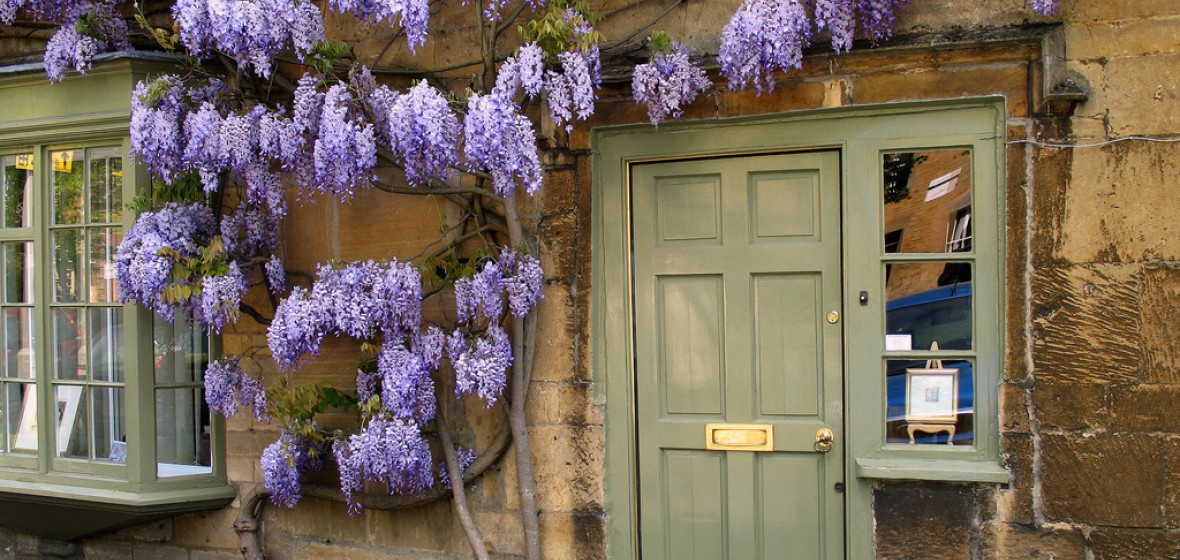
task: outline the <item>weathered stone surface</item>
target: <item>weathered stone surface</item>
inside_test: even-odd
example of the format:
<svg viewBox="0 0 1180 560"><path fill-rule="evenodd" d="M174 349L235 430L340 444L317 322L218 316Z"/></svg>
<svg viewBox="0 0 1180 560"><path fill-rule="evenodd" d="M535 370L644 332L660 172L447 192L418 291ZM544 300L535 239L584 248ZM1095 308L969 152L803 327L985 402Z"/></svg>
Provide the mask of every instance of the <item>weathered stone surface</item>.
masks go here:
<svg viewBox="0 0 1180 560"><path fill-rule="evenodd" d="M1001 439L1002 459L1011 476L1008 487L996 491L997 510L997 519L1006 522L1022 524L1032 524L1035 519L1033 511L1033 488L1034 484L1032 436L1023 434L1005 434Z"/></svg>
<svg viewBox="0 0 1180 560"><path fill-rule="evenodd" d="M1095 22L1091 25L1072 25L1065 27L1066 56L1071 59L1080 60L1091 60L1103 58L1135 57L1173 52L1180 39L1180 18L1175 17L1176 13L1158 12L1159 17Z"/></svg>
<svg viewBox="0 0 1180 560"><path fill-rule="evenodd" d="M1180 271L1172 266L1145 266L1141 303L1141 330L1143 355L1141 377L1144 383L1180 383L1180 337L1175 336L1180 330Z"/></svg>
<svg viewBox="0 0 1180 560"><path fill-rule="evenodd" d="M83 554L87 560L126 560L133 557L132 544L129 542L98 538L96 539L86 539L83 544Z"/></svg>
<svg viewBox="0 0 1180 560"><path fill-rule="evenodd" d="M174 521L174 536L170 543L179 546L193 548L207 547L214 548L235 549L240 546L240 540L233 530L233 526L238 510L226 508L221 510L202 512L176 517Z"/></svg>
<svg viewBox="0 0 1180 560"><path fill-rule="evenodd" d="M1047 382L1038 384L1033 390L1033 400L1037 420L1042 428L1066 430L1093 430L1105 426L1110 409L1106 393L1106 385L1087 383L1057 383Z"/></svg>
<svg viewBox="0 0 1180 560"><path fill-rule="evenodd" d="M1174 49L1167 54L1112 59L1106 62L1102 87L1106 90L1109 130L1116 136L1151 134L1170 134L1174 129L1174 123L1180 122L1180 85L1171 77L1180 60L1180 51Z"/></svg>
<svg viewBox="0 0 1180 560"><path fill-rule="evenodd" d="M1026 404L1026 389L1019 385L1007 383L1000 385L999 399L1001 431L1005 433L1027 433L1029 429L1028 408Z"/></svg>
<svg viewBox="0 0 1180 560"><path fill-rule="evenodd" d="M1157 259L1174 260L1180 256L1180 226L1158 217L1180 213L1180 200L1170 191L1180 170L1180 145L1139 142L1123 142L1098 149L1074 150L1068 185L1066 189L1061 226L1064 233L1059 256L1072 262L1129 261ZM1136 102L1136 109L1141 111L1155 101Z"/></svg>
<svg viewBox="0 0 1180 560"><path fill-rule="evenodd" d="M173 523L172 519L163 519L123 529L116 532L115 536L119 538L145 542L166 542L173 538Z"/></svg>
<svg viewBox="0 0 1180 560"><path fill-rule="evenodd" d="M605 518L601 514L593 513L547 513L540 514L539 521L540 529L546 537L542 539L542 557L548 560L598 560L606 558Z"/></svg>
<svg viewBox="0 0 1180 560"><path fill-rule="evenodd" d="M188 550L182 548L153 543L134 543L132 550L132 555L135 560L189 560L189 555Z"/></svg>
<svg viewBox="0 0 1180 560"><path fill-rule="evenodd" d="M1090 536L1093 560L1170 560L1180 557L1180 533L1152 530L1145 530L1100 528L1093 531Z"/></svg>
<svg viewBox="0 0 1180 560"><path fill-rule="evenodd" d="M530 430L534 478L539 489L537 507L544 511L601 511L604 503L604 494L601 475L603 464L604 434L600 426L533 426Z"/></svg>
<svg viewBox="0 0 1180 560"><path fill-rule="evenodd" d="M1180 399L1180 386L1168 385L1151 385L1133 386L1119 385L1111 388L1110 429L1117 432L1157 432L1180 433L1180 415L1173 413Z"/></svg>
<svg viewBox="0 0 1180 560"><path fill-rule="evenodd" d="M193 550L190 554L190 560L241 560L242 554L236 550Z"/></svg>
<svg viewBox="0 0 1180 560"><path fill-rule="evenodd" d="M385 512L371 511L364 513L365 518L357 521L366 528L367 538L364 542L380 548L420 551L424 554L437 552L458 554L469 553L470 546L449 501L439 501L417 508Z"/></svg>
<svg viewBox="0 0 1180 560"><path fill-rule="evenodd" d="M985 547L988 551L984 557L993 560L1075 560L1085 558L1086 540L1081 531L1066 529L1037 531L1021 525L1007 524L989 525L984 528Z"/></svg>
<svg viewBox="0 0 1180 560"><path fill-rule="evenodd" d="M969 560L971 556L968 521L974 507L975 493L966 486L902 484L888 484L874 491L873 505L876 524L876 556L878 560L907 560L921 558L938 558L944 560Z"/></svg>
<svg viewBox="0 0 1180 560"><path fill-rule="evenodd" d="M1096 436L1051 435L1041 436L1044 514L1049 520L1121 527L1162 527L1168 447L1163 437L1133 434L1113 435L1105 434Z"/></svg>
<svg viewBox="0 0 1180 560"><path fill-rule="evenodd" d="M1065 193L1074 154L1072 150L1049 148L1033 148L1035 163L1032 180L1032 198L1033 226L1031 245L1031 258L1035 266L1043 266L1048 263L1059 263L1065 260L1058 254L1064 241Z"/></svg>
<svg viewBox="0 0 1180 560"><path fill-rule="evenodd" d="M1034 331L1033 350L1034 366L1038 381L1101 383L1108 382L1129 382L1136 380L1140 356L1139 343L1139 318L1135 306L1138 299L1140 282L1136 266L1097 265L1042 268L1035 271L1032 278Z"/></svg>

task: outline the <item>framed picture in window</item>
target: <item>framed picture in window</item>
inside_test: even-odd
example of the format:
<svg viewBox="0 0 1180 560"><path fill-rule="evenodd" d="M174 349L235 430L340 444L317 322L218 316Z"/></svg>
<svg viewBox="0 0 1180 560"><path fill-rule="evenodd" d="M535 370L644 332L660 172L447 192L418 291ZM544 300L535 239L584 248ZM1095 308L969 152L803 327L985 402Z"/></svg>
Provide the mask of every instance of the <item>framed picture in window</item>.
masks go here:
<svg viewBox="0 0 1180 560"><path fill-rule="evenodd" d="M939 360L930 360L925 368L907 368L906 373L906 401L905 420L909 422L932 423L953 423L957 422L959 370L954 368L943 368Z"/></svg>

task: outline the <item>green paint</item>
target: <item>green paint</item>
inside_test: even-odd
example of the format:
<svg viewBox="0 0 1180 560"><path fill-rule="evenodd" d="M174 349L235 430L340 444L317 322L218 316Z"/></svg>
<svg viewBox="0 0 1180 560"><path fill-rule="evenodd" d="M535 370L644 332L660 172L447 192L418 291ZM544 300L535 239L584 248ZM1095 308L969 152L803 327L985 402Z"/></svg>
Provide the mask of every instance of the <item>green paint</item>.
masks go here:
<svg viewBox="0 0 1180 560"><path fill-rule="evenodd" d="M776 553L800 541L775 540L798 531L822 533L817 542L844 539L844 558L867 558L873 555L871 488L874 479L950 480L993 483L1008 480L998 461L997 387L1003 367L1003 200L1005 109L1002 97L809 111L737 119L599 128L593 135L593 364L596 403L605 404L608 543L610 558L635 558L649 546L649 511L705 512L681 525L655 531L655 557L672 547L692 547L684 556L724 557L699 540L730 532L723 552L736 559ZM883 208L882 153L961 147L972 151L974 252L954 256L974 264L975 349L944 354L975 360L975 444L971 446L916 446L885 443ZM781 158L838 158L838 186L818 192L843 192L836 204L808 198L804 169L766 169L741 180L748 205L725 203L725 195L710 200L700 192L726 174L764 156L717 160L709 156L827 150ZM701 421L764 422L784 414L797 423L775 428L775 454L697 451L704 438ZM816 311L840 310L843 345L831 351L826 337L819 339L820 353L801 343L801 317ZM838 428L836 451L845 455L838 465L822 465L797 442L814 436L815 413ZM832 389L826 376L813 387L787 378L773 362L808 364L805 355L821 356L819 367L844 373L843 389ZM791 263L825 263L825 247L837 245L836 268L793 269ZM662 386L660 363L671 363L689 375L668 387ZM845 481L844 509L825 505L832 482ZM676 208L677 216L660 217L654 184L662 180L666 207ZM746 282L729 283L729 277L754 271L741 269L749 260L764 268ZM728 502L744 506L740 513L725 509L726 525L711 511ZM946 256L906 255L895 260L938 261ZM782 255L757 252L778 245L793 247ZM823 230L837 213L840 227L832 233ZM688 485L700 479L719 480L713 487ZM755 363L764 363L762 379L751 375ZM861 289L870 293L868 306L857 301ZM682 214L706 216L715 211L714 223ZM709 370L717 362L725 368L723 377ZM646 505L671 499L661 510ZM797 342L774 345L775 336ZM729 241L748 243L732 250Z"/></svg>

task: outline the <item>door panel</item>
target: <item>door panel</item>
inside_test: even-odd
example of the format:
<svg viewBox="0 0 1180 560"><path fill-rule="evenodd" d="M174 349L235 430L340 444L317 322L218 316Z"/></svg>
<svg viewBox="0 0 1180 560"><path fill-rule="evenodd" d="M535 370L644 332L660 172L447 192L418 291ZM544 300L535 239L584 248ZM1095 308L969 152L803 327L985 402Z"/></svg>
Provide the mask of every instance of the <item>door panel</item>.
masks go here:
<svg viewBox="0 0 1180 560"><path fill-rule="evenodd" d="M841 324L828 324L824 315L840 309L839 155L835 151L642 164L632 167L632 217L634 274L639 517L641 553L644 559L834 559L843 557L843 498L832 486L843 479ZM707 423L771 425L773 452L707 450ZM827 455L814 451L816 432L825 427L836 433L836 444Z"/></svg>

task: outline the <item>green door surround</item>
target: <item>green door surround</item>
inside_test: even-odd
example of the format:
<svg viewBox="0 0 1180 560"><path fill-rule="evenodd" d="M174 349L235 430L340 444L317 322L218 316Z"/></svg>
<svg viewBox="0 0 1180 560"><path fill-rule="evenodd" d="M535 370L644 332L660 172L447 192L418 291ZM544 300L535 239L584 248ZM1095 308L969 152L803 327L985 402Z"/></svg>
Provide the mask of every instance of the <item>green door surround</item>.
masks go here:
<svg viewBox="0 0 1180 560"><path fill-rule="evenodd" d="M638 558L638 521L635 372L633 286L632 281L630 184L635 164L737 155L824 150L837 150L841 157L843 248L844 400L844 464L847 558L873 557L872 487L877 480L902 479L1008 483L1010 474L999 465L997 389L1003 366L1003 235L1005 100L995 97L829 109L733 119L663 124L658 130L642 124L599 128L593 132L592 343L596 403L605 406L606 441L605 470L608 551L610 558ZM883 356L905 358L909 355L884 353L883 255L880 162L882 152L957 147L972 150L976 193L974 222L977 242L975 254L976 333L975 446L910 446L885 443ZM856 296L862 289L874 294L869 305L860 305Z"/></svg>

